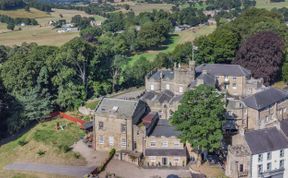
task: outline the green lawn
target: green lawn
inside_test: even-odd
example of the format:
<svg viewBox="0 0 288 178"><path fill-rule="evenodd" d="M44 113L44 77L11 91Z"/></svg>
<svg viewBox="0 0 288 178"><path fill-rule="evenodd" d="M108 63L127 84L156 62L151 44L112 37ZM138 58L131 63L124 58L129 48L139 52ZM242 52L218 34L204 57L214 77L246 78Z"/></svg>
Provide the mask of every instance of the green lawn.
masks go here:
<svg viewBox="0 0 288 178"><path fill-rule="evenodd" d="M86 102L85 107L90 109L95 110L97 105L98 105L99 101L100 100L94 100Z"/></svg>
<svg viewBox="0 0 288 178"><path fill-rule="evenodd" d="M269 10L273 8L277 8L288 7L288 0L287 0L284 2L275 3L271 3L270 0L256 0L256 7L258 8L262 8L269 9Z"/></svg>
<svg viewBox="0 0 288 178"><path fill-rule="evenodd" d="M25 177L26 173L24 174L16 172L8 171L3 170L3 167L10 163L17 162L28 162L49 164L72 165L86 165L86 161L82 157L76 158L75 154L71 151L66 152L62 149L64 145L71 146L72 144L80 139L80 137L84 135L84 131L81 130L78 125L62 119L57 119L47 122L41 123L37 125L18 139L10 142L0 147L0 175L6 177ZM56 130L56 126L58 122L64 126L64 130ZM39 150L45 152L44 155L39 156L38 154ZM50 176L40 174L42 175L34 174L38 177L48 177ZM19 141L25 141L27 144L21 146ZM29 177L33 177L32 173L28 173Z"/></svg>

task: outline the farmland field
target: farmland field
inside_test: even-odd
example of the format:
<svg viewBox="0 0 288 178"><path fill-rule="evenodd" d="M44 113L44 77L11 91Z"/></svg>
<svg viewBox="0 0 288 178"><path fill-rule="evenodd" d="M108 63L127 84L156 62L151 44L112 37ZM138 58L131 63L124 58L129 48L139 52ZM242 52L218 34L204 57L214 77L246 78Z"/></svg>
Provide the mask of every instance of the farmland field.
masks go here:
<svg viewBox="0 0 288 178"><path fill-rule="evenodd" d="M47 45L60 46L67 42L75 37L79 36L79 32L73 32L59 33L52 27L48 25L48 22L52 20L57 20L61 19L60 14L62 15L65 20L69 22L73 16L77 15L86 16L91 16L82 11L73 10L55 9L51 13L47 13L31 8L31 12L28 12L22 9L18 10L8 11L0 11L0 14L8 15L15 18L19 17L36 18L39 24L38 26L29 26L21 27L22 30L16 30L20 27L16 27L14 32L6 29L7 24L0 24L0 44L10 46L23 44L21 43L26 42L35 42L41 45ZM97 16L94 16L96 20L102 21L105 18Z"/></svg>
<svg viewBox="0 0 288 178"><path fill-rule="evenodd" d="M273 8L278 8L287 7L288 9L288 0L284 1L286 2L271 3L270 0L256 0L256 7L258 8L262 8L269 9L269 10Z"/></svg>

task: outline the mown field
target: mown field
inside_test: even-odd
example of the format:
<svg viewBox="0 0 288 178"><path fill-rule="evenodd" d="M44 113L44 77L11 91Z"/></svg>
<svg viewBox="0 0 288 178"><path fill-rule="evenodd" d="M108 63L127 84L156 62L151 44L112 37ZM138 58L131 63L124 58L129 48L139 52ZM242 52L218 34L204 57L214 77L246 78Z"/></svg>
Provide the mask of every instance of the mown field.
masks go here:
<svg viewBox="0 0 288 178"><path fill-rule="evenodd" d="M79 32L75 32L59 33L52 27L48 25L48 22L52 20L58 20L62 18L60 16L61 14L66 21L71 21L72 17L76 15L87 16L91 16L82 11L72 10L57 9L53 9L53 12L49 14L32 8L30 12L25 11L24 9L9 11L0 11L0 14L8 15L15 18L19 17L36 18L39 24L38 26L29 26L21 27L22 30L16 30L20 27L16 27L14 32L6 29L7 24L0 24L0 44L10 46L23 44L21 43L26 42L35 42L41 45L45 45L60 46L67 42L75 37L79 36ZM94 16L96 20L103 21L105 18L98 16Z"/></svg>
<svg viewBox="0 0 288 178"><path fill-rule="evenodd" d="M0 178L11 178L9 177L18 178L35 178L33 177L42 178L69 178L66 176L62 176L42 174L39 173L7 171L3 170L3 169L7 164L15 162L27 162L40 163L66 165L85 165L86 161L81 157L76 156L76 154L68 149L72 144L80 139L80 137L84 135L84 131L80 130L77 125L62 119L57 119L47 122L41 123L37 125L28 132L21 137L14 141L12 141L7 144L0 146ZM56 130L57 122L64 127L64 130ZM39 155L39 151L45 152L43 155Z"/></svg>
<svg viewBox="0 0 288 178"><path fill-rule="evenodd" d="M288 9L288 0L284 1L286 2L271 3L270 0L256 0L256 7L258 8L262 8L269 9L269 10L273 8L278 8L287 7Z"/></svg>
<svg viewBox="0 0 288 178"><path fill-rule="evenodd" d="M169 4L154 4L144 3L140 3L129 1L131 2L117 3L113 3L116 5L124 4L128 4L130 7L130 9L134 11L136 15L140 14L142 12L151 12L154 10L152 9L159 10L161 9L165 11L170 11L173 5ZM122 12L127 12L127 10L121 9Z"/></svg>
<svg viewBox="0 0 288 178"><path fill-rule="evenodd" d="M129 64L132 64L141 57L144 57L151 61L161 52L168 53L168 52L172 52L178 44L181 44L187 42L191 42L195 40L195 38L212 33L216 28L216 25L212 25L208 26L204 25L206 26L197 27L188 29L174 34L171 39L171 43L168 44L163 46L164 49L162 50L152 50L144 52L143 53L132 56Z"/></svg>

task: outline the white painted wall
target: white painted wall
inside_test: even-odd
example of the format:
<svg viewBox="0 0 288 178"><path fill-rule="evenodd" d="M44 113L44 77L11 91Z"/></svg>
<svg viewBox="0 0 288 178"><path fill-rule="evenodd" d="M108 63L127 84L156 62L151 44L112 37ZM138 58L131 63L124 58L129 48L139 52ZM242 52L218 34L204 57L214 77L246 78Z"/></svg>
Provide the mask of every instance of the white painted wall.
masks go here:
<svg viewBox="0 0 288 178"><path fill-rule="evenodd" d="M256 155L252 155L252 165L251 163L252 169L252 178L258 178L258 165L261 164L262 164L263 168L263 171L266 172L267 170L267 163L269 163L270 161L272 168L271 166L271 170L279 169L280 167L280 160L284 159L284 167L285 169L284 174L284 178L288 177L288 149L284 149L284 157L280 158L280 150L272 151L271 154L272 155L271 160L267 160L267 151L266 153L262 153L263 157L263 158L262 162L258 162L258 154Z"/></svg>

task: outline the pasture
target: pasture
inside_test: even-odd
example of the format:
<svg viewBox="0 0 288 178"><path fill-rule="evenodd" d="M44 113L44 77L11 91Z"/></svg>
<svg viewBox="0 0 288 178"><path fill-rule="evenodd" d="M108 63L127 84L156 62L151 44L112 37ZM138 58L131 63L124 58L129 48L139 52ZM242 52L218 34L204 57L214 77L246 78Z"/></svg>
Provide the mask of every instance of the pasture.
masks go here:
<svg viewBox="0 0 288 178"><path fill-rule="evenodd" d="M21 43L26 42L30 43L34 42L40 45L45 45L60 46L67 42L75 37L79 36L79 32L73 32L59 33L51 26L48 25L49 21L54 20L64 19L68 22L71 21L72 17L76 15L87 16L91 16L82 11L73 10L55 9L51 13L47 13L31 8L29 13L23 9L10 11L0 11L0 14L8 15L14 18L21 17L34 18L38 21L39 25L35 26L26 26L22 27L16 26L15 31L11 31L6 28L6 24L0 24L0 44L10 46L23 44ZM96 20L103 21L104 17L94 16ZM21 28L21 30L17 29Z"/></svg>
<svg viewBox="0 0 288 178"><path fill-rule="evenodd" d="M144 3L140 3L129 1L130 2L114 3L116 5L120 5L127 4L131 7L129 8L134 11L136 15L140 14L142 12L151 12L155 9L156 10L161 10L161 9L165 11L170 11L173 5L169 4L162 3L160 4L154 4ZM127 12L130 10L121 9L122 12Z"/></svg>

